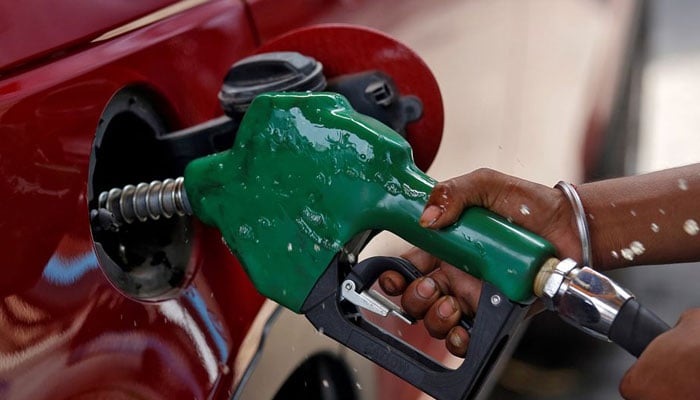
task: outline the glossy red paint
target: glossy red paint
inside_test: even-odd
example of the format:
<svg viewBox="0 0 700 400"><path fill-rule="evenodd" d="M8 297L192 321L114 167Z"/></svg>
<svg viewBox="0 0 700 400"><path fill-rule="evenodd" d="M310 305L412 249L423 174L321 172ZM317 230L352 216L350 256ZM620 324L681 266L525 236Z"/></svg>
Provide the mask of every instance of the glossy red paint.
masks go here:
<svg viewBox="0 0 700 400"><path fill-rule="evenodd" d="M147 0L136 2L99 2L88 0L75 0L63 1L59 7L43 0L28 0L19 2L4 2L0 4L0 25L3 29L0 39L0 72L24 64L69 49L73 46L80 45L106 31L175 2L175 0Z"/></svg>
<svg viewBox="0 0 700 400"><path fill-rule="evenodd" d="M172 300L151 304L131 300L112 287L99 268L90 232L87 202L87 186L90 152L99 118L111 97L122 88L138 84L161 101L157 105L172 130L189 126L221 114L216 95L228 66L254 50L264 36L307 21L325 6L309 1L276 4L276 15L297 15L299 19L282 21L251 18L252 6L237 0L185 1L183 9L163 19L147 22L135 30L96 42L95 37L177 1L155 0L133 4L73 1L58 7L47 7L44 1L35 0L15 6L2 6L0 21L28 21L24 24L2 24L11 28L0 37L0 97L0 239L5 266L0 284L0 398L58 399L107 397L170 398L227 398L236 372L233 361L262 301L231 253L221 243L219 233L197 224L190 264L195 273L188 287ZM412 52L383 35L373 33L364 40L380 40L373 49L386 50L384 58L362 63L359 55L333 52L332 41L347 41L351 31L340 27L323 33L326 46L309 54L320 56L334 75L379 67L390 73L397 73L401 92L425 97L427 115L432 115L429 133L442 131L442 106L434 79L422 88L405 83L417 75L406 75L393 61L410 63L432 79L429 70ZM440 135L418 153L424 168L432 160ZM302 31L301 43L311 34ZM301 45L295 51L312 50Z"/></svg>
<svg viewBox="0 0 700 400"><path fill-rule="evenodd" d="M191 262L197 272L189 286L175 300L149 304L129 300L112 287L99 269L90 234L86 196L90 150L99 118L111 95L127 85L142 85L162 99L160 106L174 129L204 121L221 113L216 96L225 72L235 60L251 52L257 44L244 5L238 0L211 1L104 42L85 44L79 51L17 69L16 73L0 82L0 221L0 246L5 266L0 284L0 399L46 399L111 397L162 398L223 398L231 387L234 356L262 301L219 238L219 234L198 226ZM4 63L13 65L37 49L56 48L50 39ZM149 2L128 16L143 14L160 2ZM79 18L89 19L94 9L87 9ZM114 21L123 21L127 14L120 14Z"/></svg>
<svg viewBox="0 0 700 400"><path fill-rule="evenodd" d="M340 75L371 70L381 70L392 77L402 95L417 95L423 103L423 117L407 127L407 139L412 145L416 164L425 171L430 165L435 157L441 140L444 121L443 105L438 85L430 69L416 53L394 39L376 30L340 24L327 24L298 29L274 39L262 45L257 52L276 51L298 51L315 58L323 64L326 76L331 79Z"/></svg>
<svg viewBox="0 0 700 400"><path fill-rule="evenodd" d="M261 42L265 42L287 32L291 26L300 26L314 20L314 17L319 15L324 12L328 12L329 8L339 7L340 0L286 0L283 2L276 0L246 0L251 18L254 22L256 30Z"/></svg>

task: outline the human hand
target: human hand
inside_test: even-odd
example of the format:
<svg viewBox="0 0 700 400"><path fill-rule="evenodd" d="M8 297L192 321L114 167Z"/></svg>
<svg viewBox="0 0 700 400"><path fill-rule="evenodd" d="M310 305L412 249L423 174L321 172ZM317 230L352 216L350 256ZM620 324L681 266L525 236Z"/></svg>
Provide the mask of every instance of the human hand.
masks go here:
<svg viewBox="0 0 700 400"><path fill-rule="evenodd" d="M698 398L700 391L700 332L700 307L686 311L680 318L676 326L653 340L625 375L620 384L620 393L625 399L634 400L679 399L687 399Z"/></svg>
<svg viewBox="0 0 700 400"><path fill-rule="evenodd" d="M569 201L560 190L507 175L490 169L482 168L470 173L436 184L425 207L419 223L425 228L440 229L448 226L455 222L466 208L474 206L485 208L508 219L512 222L546 239L555 246L560 258L571 258L581 262L581 245L574 214Z"/></svg>
<svg viewBox="0 0 700 400"><path fill-rule="evenodd" d="M571 206L561 191L513 177L488 169L481 169L471 173L439 183L434 187L419 223L428 229L438 229L448 226L457 220L465 208L472 206L484 207L545 238L553 244L561 257L568 257L580 260L581 248ZM450 352L458 356L465 356L469 338L468 333L457 324L462 315L473 316L476 311L482 283L468 274L418 249L414 249L403 256L418 267L428 277L420 278L408 285L399 274L391 271L385 272L379 279L380 287L390 295L402 295L402 306L412 316L423 319L428 332L435 338L446 339L446 346Z"/></svg>
<svg viewBox="0 0 700 400"><path fill-rule="evenodd" d="M403 295L401 300L403 309L413 317L424 320L424 325L431 336L440 339L446 339L446 347L454 355L463 357L466 353L469 340L469 335L465 329L458 325L462 316L473 317L476 311L481 290L481 281L457 268L442 261L424 251L417 248L413 248L400 256L416 266L425 275L407 285L405 281L401 275L392 271L386 272L380 276L379 283L383 290L390 295Z"/></svg>

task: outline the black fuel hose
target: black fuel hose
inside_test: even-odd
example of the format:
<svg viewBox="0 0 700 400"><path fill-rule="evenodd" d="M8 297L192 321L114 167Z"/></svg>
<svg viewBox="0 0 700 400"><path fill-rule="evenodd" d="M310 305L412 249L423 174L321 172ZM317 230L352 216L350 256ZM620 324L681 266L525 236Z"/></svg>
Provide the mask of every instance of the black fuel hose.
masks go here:
<svg viewBox="0 0 700 400"><path fill-rule="evenodd" d="M651 341L653 341L656 337L669 330L670 326L648 309L644 307L632 297L623 304L611 326L609 333L609 339L617 344L626 350L635 357L639 357Z"/></svg>

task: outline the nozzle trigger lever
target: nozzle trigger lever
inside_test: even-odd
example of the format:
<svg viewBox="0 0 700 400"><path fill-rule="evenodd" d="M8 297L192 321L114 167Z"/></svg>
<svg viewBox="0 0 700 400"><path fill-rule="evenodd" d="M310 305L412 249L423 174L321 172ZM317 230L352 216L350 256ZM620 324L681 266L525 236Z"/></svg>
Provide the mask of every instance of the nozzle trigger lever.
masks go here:
<svg viewBox="0 0 700 400"><path fill-rule="evenodd" d="M397 317L409 325L415 324L415 319L403 312L401 308L376 291L371 289L365 291L357 292L355 281L348 279L341 284L341 300L345 300L359 307L385 317L391 314Z"/></svg>

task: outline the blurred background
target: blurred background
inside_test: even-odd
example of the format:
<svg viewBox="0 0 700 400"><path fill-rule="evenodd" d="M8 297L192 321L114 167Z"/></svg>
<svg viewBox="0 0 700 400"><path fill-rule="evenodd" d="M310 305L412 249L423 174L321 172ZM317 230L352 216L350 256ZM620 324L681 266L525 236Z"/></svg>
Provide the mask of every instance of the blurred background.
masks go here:
<svg viewBox="0 0 700 400"><path fill-rule="evenodd" d="M353 17L398 38L423 57L440 82L446 112L443 142L429 174L441 180L481 167L493 168L551 186L561 179L578 182L613 176L640 173L699 161L700 135L700 24L700 3L692 0L647 1L563 0L446 0L438 2L412 1L367 3ZM634 359L616 346L596 341L561 323L556 316L546 313L535 318L490 399L618 399L618 382ZM700 306L695 286L700 277L698 263L668 266L647 266L611 273L671 325L684 309ZM374 245L383 252L392 247L397 254L406 246L391 238Z"/></svg>

